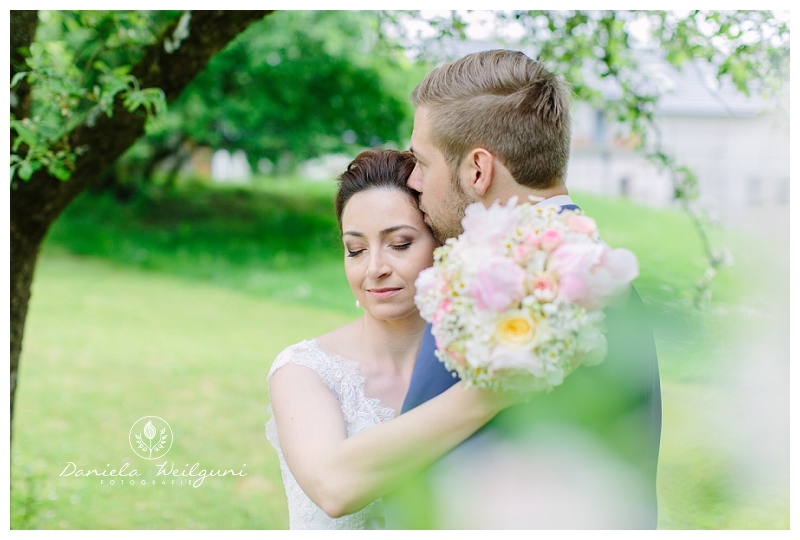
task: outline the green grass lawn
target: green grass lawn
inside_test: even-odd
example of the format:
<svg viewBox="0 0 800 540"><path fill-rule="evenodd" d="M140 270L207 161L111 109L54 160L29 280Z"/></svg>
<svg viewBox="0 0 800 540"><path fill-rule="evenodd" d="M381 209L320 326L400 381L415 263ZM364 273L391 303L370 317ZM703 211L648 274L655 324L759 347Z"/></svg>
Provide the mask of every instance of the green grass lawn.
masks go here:
<svg viewBox="0 0 800 540"><path fill-rule="evenodd" d="M340 326L358 316L342 270L329 184L276 182L253 189L218 189L145 196L123 205L106 195L86 195L77 200L53 228L37 267L21 359L12 448L12 528L73 529L278 529L288 527L286 503L276 457L264 434L268 406L266 376L273 358L283 347ZM704 268L699 243L681 212L649 210L627 202L577 194L573 198L599 222L605 241L635 251L642 267L636 285L652 312L662 378L664 423L659 474L660 528L788 528L788 481L755 482L748 475L768 478L769 472L745 466L765 454L750 449L724 412L751 395L740 356L742 336L776 335L780 341L789 306L777 310L745 283L760 271L750 240L721 234L741 262L718 277L712 309L698 314L682 300ZM165 459L181 469L198 462L201 468L245 470L245 477L207 478L199 488L158 484L112 486L97 479L58 476L70 460L82 468L117 468L127 461L145 474L136 480L159 481L152 465L134 455L128 443L129 430L138 417L160 415L171 423L176 441ZM782 293L782 274L769 280L778 295Z"/></svg>
<svg viewBox="0 0 800 540"><path fill-rule="evenodd" d="M14 476L18 487L26 467L41 480L34 485L41 505L28 526L40 528L116 529L139 528L286 528L288 517L276 456L264 435L268 403L266 377L272 360L284 346L348 322L356 314L272 301L205 283L122 267L112 263L57 253L45 253L38 268L20 372L13 445ZM129 429L140 416L157 415L171 423L176 442L166 457L178 467L199 462L202 468L245 470L247 477L207 478L199 488L160 485L112 487L94 478L58 477L70 460L80 468L118 468L125 462L148 472L142 477L153 481L155 468L133 454L128 442Z"/></svg>

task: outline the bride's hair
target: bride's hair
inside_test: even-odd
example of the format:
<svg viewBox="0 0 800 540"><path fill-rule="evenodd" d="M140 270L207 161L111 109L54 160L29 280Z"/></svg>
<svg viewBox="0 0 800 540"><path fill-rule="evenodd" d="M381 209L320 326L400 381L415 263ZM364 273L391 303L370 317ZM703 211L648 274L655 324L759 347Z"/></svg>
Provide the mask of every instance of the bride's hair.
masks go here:
<svg viewBox="0 0 800 540"><path fill-rule="evenodd" d="M419 194L405 185L415 165L415 160L412 153L386 149L371 149L361 153L349 164L347 168L338 178L338 190L334 201L337 220L341 232L343 210L350 198L357 193L377 188L390 189L396 189L407 194L416 206Z"/></svg>

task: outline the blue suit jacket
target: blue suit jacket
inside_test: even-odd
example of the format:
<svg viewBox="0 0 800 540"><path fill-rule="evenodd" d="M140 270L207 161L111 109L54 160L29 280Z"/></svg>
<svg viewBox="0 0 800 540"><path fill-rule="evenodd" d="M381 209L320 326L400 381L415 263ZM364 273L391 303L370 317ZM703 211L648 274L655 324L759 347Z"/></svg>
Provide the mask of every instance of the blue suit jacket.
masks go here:
<svg viewBox="0 0 800 540"><path fill-rule="evenodd" d="M484 428L510 436L530 429L538 424L560 421L586 429L601 439L628 463L640 470L648 480L648 500L644 501L651 512L642 520L655 529L657 518L656 487L656 471L661 429L661 398L656 349L646 309L634 288L624 306L606 309L607 336L609 348L607 357L599 366L579 368L551 393L538 396L527 403L512 407L502 412ZM436 347L429 323L426 328L402 412L408 411L443 392L458 381L434 355ZM415 528L429 528L433 518L425 513L432 505L421 493L418 485L416 491L408 489L403 502L401 489L395 501L389 501L395 512L405 507L404 513L415 513L415 520L405 522Z"/></svg>

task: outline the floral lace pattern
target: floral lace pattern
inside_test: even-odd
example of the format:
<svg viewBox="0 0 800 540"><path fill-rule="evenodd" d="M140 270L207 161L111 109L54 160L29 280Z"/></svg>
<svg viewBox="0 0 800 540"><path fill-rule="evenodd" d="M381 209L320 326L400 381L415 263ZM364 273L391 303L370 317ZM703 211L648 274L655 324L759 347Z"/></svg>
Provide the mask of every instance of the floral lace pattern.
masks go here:
<svg viewBox="0 0 800 540"><path fill-rule="evenodd" d="M345 361L341 356L328 354L321 350L315 340L307 340L291 346L280 353L272 365L268 378L279 368L289 363L308 367L318 373L341 407L349 437L395 417L394 409L382 406L377 398L369 398L365 392L365 378L360 374L358 362ZM383 528L384 521L382 500L378 499L358 512L332 519L303 492L287 465L279 443L276 423L273 416L266 424L266 436L277 451L289 507L290 529L362 529ZM268 413L273 414L271 404Z"/></svg>

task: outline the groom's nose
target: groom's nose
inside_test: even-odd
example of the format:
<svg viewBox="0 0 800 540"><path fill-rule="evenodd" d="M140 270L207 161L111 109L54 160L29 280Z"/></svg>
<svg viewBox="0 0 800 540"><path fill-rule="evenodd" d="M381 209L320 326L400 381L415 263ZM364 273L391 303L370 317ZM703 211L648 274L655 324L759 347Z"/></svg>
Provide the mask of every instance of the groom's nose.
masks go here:
<svg viewBox="0 0 800 540"><path fill-rule="evenodd" d="M416 165L413 170L407 181L407 186L412 189L418 192L422 193L422 186L421 175L419 171L419 165Z"/></svg>

